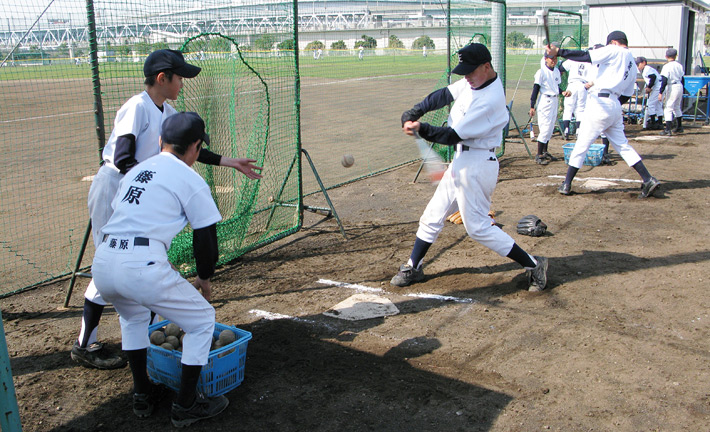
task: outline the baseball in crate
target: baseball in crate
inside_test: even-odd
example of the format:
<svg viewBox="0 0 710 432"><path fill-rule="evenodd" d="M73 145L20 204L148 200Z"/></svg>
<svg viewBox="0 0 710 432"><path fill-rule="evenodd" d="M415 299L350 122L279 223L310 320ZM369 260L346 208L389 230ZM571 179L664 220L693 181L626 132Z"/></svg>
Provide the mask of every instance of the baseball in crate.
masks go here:
<svg viewBox="0 0 710 432"><path fill-rule="evenodd" d="M207 363L202 369L197 386L197 391L208 397L220 396L227 393L240 385L244 379L247 345L252 336L250 332L232 326L216 323ZM151 345L148 349L147 368L149 376L153 382L160 383L175 391L179 392L182 368L181 364L182 352L182 341L186 333L172 322L165 320L150 326L149 333Z"/></svg>

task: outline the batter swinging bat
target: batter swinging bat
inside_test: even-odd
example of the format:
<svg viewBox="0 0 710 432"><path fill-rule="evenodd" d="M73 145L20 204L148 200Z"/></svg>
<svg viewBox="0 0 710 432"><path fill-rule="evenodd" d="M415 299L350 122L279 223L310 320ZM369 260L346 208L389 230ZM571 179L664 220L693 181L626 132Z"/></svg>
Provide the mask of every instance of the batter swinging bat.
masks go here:
<svg viewBox="0 0 710 432"><path fill-rule="evenodd" d="M446 165L436 151L414 130L414 137L417 144L428 176L433 184L438 184L442 177L446 169Z"/></svg>

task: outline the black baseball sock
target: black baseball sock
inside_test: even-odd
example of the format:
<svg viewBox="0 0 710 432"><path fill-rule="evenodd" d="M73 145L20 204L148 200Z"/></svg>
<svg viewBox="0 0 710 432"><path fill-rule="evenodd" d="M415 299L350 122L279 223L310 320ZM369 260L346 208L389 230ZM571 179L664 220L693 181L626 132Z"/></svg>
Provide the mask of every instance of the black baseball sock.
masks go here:
<svg viewBox="0 0 710 432"><path fill-rule="evenodd" d="M151 385L147 372L147 348L143 349L133 350L128 350L124 351L128 358L129 364L132 374L134 386L133 393L146 394L150 393Z"/></svg>
<svg viewBox="0 0 710 432"><path fill-rule="evenodd" d="M535 268L536 264L532 257L515 243L512 248L507 257L515 261L525 268Z"/></svg>
<svg viewBox="0 0 710 432"><path fill-rule="evenodd" d="M537 155L539 156L543 154L544 152L544 147L545 143L538 141L538 146Z"/></svg>
<svg viewBox="0 0 710 432"><path fill-rule="evenodd" d="M565 135L569 134L569 129L570 121L568 120L563 120L563 132Z"/></svg>
<svg viewBox="0 0 710 432"><path fill-rule="evenodd" d="M91 335L97 328L104 308L104 306L93 302L87 299L85 299L82 318L82 331L79 339L78 340L81 348L86 348L90 339Z"/></svg>
<svg viewBox="0 0 710 432"><path fill-rule="evenodd" d="M580 127L581 121L577 121L576 124L575 134L578 134L579 133L579 129Z"/></svg>
<svg viewBox="0 0 710 432"><path fill-rule="evenodd" d="M412 264L413 268L419 268L422 260L432 243L427 242L417 237L414 244L410 257Z"/></svg>
<svg viewBox="0 0 710 432"><path fill-rule="evenodd" d="M673 122L671 121L666 121L665 124L665 130L669 132L672 130L673 126Z"/></svg>
<svg viewBox="0 0 710 432"><path fill-rule="evenodd" d="M571 186L573 180L577 173L579 169L569 165L564 183Z"/></svg>
<svg viewBox="0 0 710 432"><path fill-rule="evenodd" d="M188 365L182 364L181 385L176 399L176 403L184 408L188 408L192 406L196 398L197 386L201 372L202 366L198 365Z"/></svg>
<svg viewBox="0 0 710 432"><path fill-rule="evenodd" d="M632 166L638 173L641 176L643 181L646 182L650 180L651 176L647 169L643 163L644 162L640 161L638 162Z"/></svg>
<svg viewBox="0 0 710 432"><path fill-rule="evenodd" d="M543 144L543 154L548 152L548 147L549 141L544 143Z"/></svg>
<svg viewBox="0 0 710 432"><path fill-rule="evenodd" d="M610 142L609 142L608 138L605 137L601 139L604 146L603 152L603 156L604 155L608 154L609 146Z"/></svg>

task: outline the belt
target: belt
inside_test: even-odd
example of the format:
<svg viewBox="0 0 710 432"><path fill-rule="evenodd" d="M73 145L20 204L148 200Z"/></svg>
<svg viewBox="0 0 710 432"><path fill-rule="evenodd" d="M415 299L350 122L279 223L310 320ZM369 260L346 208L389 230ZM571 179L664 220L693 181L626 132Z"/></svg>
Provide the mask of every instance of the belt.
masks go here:
<svg viewBox="0 0 710 432"><path fill-rule="evenodd" d="M601 98L608 98L610 97L610 93L598 93L597 96Z"/></svg>
<svg viewBox="0 0 710 432"><path fill-rule="evenodd" d="M468 151L472 149L470 147L465 145L461 145L461 151ZM495 152L495 148L489 148L488 151L491 152ZM479 149L482 150L486 150L484 149Z"/></svg>
<svg viewBox="0 0 710 432"><path fill-rule="evenodd" d="M558 95L553 95L543 94L543 96L550 98L555 97Z"/></svg>
<svg viewBox="0 0 710 432"><path fill-rule="evenodd" d="M148 238L140 237L135 237L133 243L134 246L149 246L150 242ZM106 242L110 236L108 235L110 234L104 234L102 241L102 242Z"/></svg>

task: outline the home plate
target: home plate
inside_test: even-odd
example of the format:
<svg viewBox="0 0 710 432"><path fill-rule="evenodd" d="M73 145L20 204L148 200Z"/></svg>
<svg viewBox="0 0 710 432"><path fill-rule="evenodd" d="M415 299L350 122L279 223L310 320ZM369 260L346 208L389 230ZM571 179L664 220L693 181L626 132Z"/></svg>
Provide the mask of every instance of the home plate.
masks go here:
<svg viewBox="0 0 710 432"><path fill-rule="evenodd" d="M390 300L373 294L359 293L348 298L334 306L323 314L331 317L353 321L395 315L399 313L398 309Z"/></svg>
<svg viewBox="0 0 710 432"><path fill-rule="evenodd" d="M634 140L641 141L653 141L667 138L668 137L658 136L640 136L642 137L637 137L633 138Z"/></svg>
<svg viewBox="0 0 710 432"><path fill-rule="evenodd" d="M611 181L594 179L589 179L584 182L583 187L593 190L598 190L606 188L613 186L617 186L617 183Z"/></svg>

